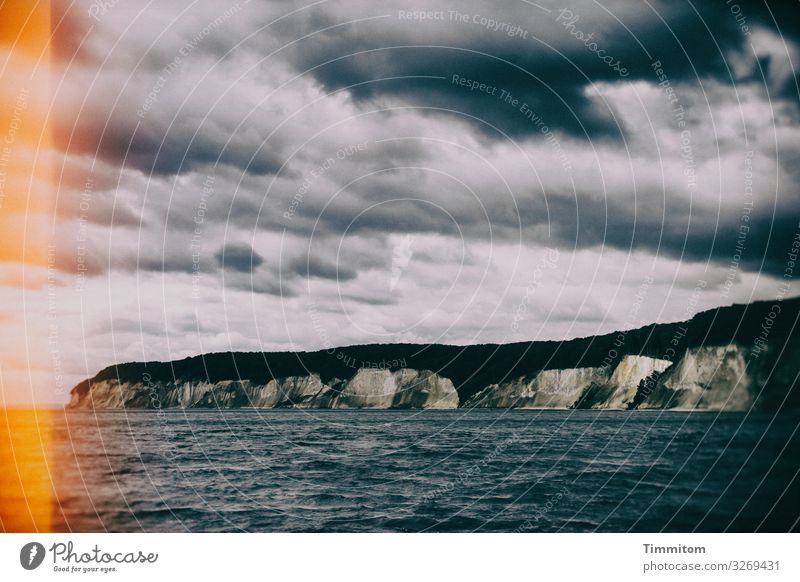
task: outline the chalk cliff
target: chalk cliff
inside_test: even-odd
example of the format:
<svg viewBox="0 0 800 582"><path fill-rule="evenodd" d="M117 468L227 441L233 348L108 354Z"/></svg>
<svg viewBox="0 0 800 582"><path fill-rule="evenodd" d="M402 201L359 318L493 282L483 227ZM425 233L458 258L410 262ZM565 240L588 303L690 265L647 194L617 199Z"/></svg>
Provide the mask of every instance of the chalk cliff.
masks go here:
<svg viewBox="0 0 800 582"><path fill-rule="evenodd" d="M582 394L580 399L576 401L574 407L579 408L602 409L628 409L632 408L639 386L648 378L656 378L673 364L670 360L634 355L624 357L616 366L610 377L606 382L594 383Z"/></svg>
<svg viewBox="0 0 800 582"><path fill-rule="evenodd" d="M458 406L458 395L451 381L428 371L401 369L394 372L384 369L360 369L351 379L346 381L334 379L324 384L318 375L297 376L270 380L264 384L256 384L248 380L225 380L213 383L205 382L194 383L185 381L172 382L154 381L148 375L138 382L123 382L113 379L92 383L90 390L83 392L73 389L68 407L107 409L130 408L349 408L454 408Z"/></svg>
<svg viewBox="0 0 800 582"><path fill-rule="evenodd" d="M466 407L499 408L570 408L590 386L596 383L605 383L609 377L609 373L606 369L598 367L544 370L529 377L518 378L505 382L488 386L465 403Z"/></svg>
<svg viewBox="0 0 800 582"><path fill-rule="evenodd" d="M704 346L688 349L679 360L662 374L643 383L638 408L645 409L678 409L689 410L738 411L752 409L777 409L785 407L784 399L791 403L791 389L795 386L800 368L795 364L800 356L800 342L794 340L780 346L782 354L776 354L775 349L755 353L749 348L737 345L713 346Z"/></svg>
<svg viewBox="0 0 800 582"><path fill-rule="evenodd" d="M574 408L592 409L779 410L800 409L797 363L800 359L800 298L723 307L702 313L685 322L649 325L644 328L559 342L524 342L516 344L460 346L403 344L353 346L310 352L236 353L207 354L172 362L138 362L112 365L73 388L68 408L444 408L467 407L490 408Z"/></svg>
<svg viewBox="0 0 800 582"><path fill-rule="evenodd" d="M467 401L464 406L491 408L580 408L603 409L628 409L634 400L641 382L653 374L662 372L672 365L670 361L640 356L626 356L614 367L592 367L557 370L543 370L530 377L514 379L503 383L490 385Z"/></svg>
<svg viewBox="0 0 800 582"><path fill-rule="evenodd" d="M439 376L429 371L420 371L409 369L401 369L395 372L384 369L360 369L351 380L345 383L340 391L331 398L331 408L456 408L459 403L458 395L451 380Z"/></svg>

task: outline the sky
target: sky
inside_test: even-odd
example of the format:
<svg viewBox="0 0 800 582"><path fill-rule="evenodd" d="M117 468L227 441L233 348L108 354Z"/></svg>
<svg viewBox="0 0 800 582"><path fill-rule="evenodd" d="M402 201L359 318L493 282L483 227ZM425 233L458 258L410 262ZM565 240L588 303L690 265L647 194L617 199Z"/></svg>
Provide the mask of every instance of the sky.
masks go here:
<svg viewBox="0 0 800 582"><path fill-rule="evenodd" d="M206 352L311 350L343 345L391 342L469 344L571 338L687 318L705 308L799 294L783 290L791 241L800 233L800 111L796 64L800 58L799 22L790 2L583 2L241 1L101 2L53 1L49 8L50 40L27 52L19 36L7 31L0 58L5 82L3 136L16 135L14 125L39 128L30 140L12 139L11 155L46 166L51 179L14 181L3 164L1 221L7 235L0 259L0 313L3 395L5 404L64 402L72 385L114 362L178 359ZM38 255L18 246L20 228L38 235Z"/></svg>

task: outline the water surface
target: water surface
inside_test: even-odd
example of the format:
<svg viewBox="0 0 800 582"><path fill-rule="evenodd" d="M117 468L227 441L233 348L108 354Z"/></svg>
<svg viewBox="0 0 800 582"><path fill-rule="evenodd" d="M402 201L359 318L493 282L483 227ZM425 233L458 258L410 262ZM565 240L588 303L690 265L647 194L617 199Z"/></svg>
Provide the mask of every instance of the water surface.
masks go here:
<svg viewBox="0 0 800 582"><path fill-rule="evenodd" d="M124 411L54 413L52 455L57 473L55 529L78 531L275 531L283 532L470 531L648 531L797 531L800 514L798 415L591 411L456 410L412 411L332 410Z"/></svg>

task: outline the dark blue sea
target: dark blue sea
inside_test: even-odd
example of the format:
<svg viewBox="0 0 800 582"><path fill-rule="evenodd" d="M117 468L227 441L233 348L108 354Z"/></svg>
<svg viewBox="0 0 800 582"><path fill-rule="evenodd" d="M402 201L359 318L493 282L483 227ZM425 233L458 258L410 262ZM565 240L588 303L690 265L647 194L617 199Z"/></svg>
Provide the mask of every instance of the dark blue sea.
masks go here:
<svg viewBox="0 0 800 582"><path fill-rule="evenodd" d="M716 532L797 531L800 514L800 450L797 415L690 413L652 411L460 410L447 411L283 410L67 412L54 414L57 531L167 532L248 531L271 532Z"/></svg>

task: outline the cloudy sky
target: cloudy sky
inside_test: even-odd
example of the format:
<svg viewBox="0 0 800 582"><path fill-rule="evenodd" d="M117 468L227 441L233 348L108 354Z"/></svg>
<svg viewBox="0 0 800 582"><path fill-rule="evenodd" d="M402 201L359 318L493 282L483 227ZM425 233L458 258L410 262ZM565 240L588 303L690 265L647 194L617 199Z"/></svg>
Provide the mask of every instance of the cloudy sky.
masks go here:
<svg viewBox="0 0 800 582"><path fill-rule="evenodd" d="M215 350L302 350L358 343L437 342L460 344L568 338L686 318L699 309L777 296L800 217L800 115L796 66L799 58L797 3L581 2L482 2L250 1L65 2L53 5L50 74L52 143L45 152L57 177L49 268L29 269L23 283L6 276L2 293L24 298L26 308L0 310L5 350L17 349L20 335L47 333L45 361L36 371L5 366L6 384L26 373L34 387L8 400L62 401L72 384L112 362L174 359Z"/></svg>

